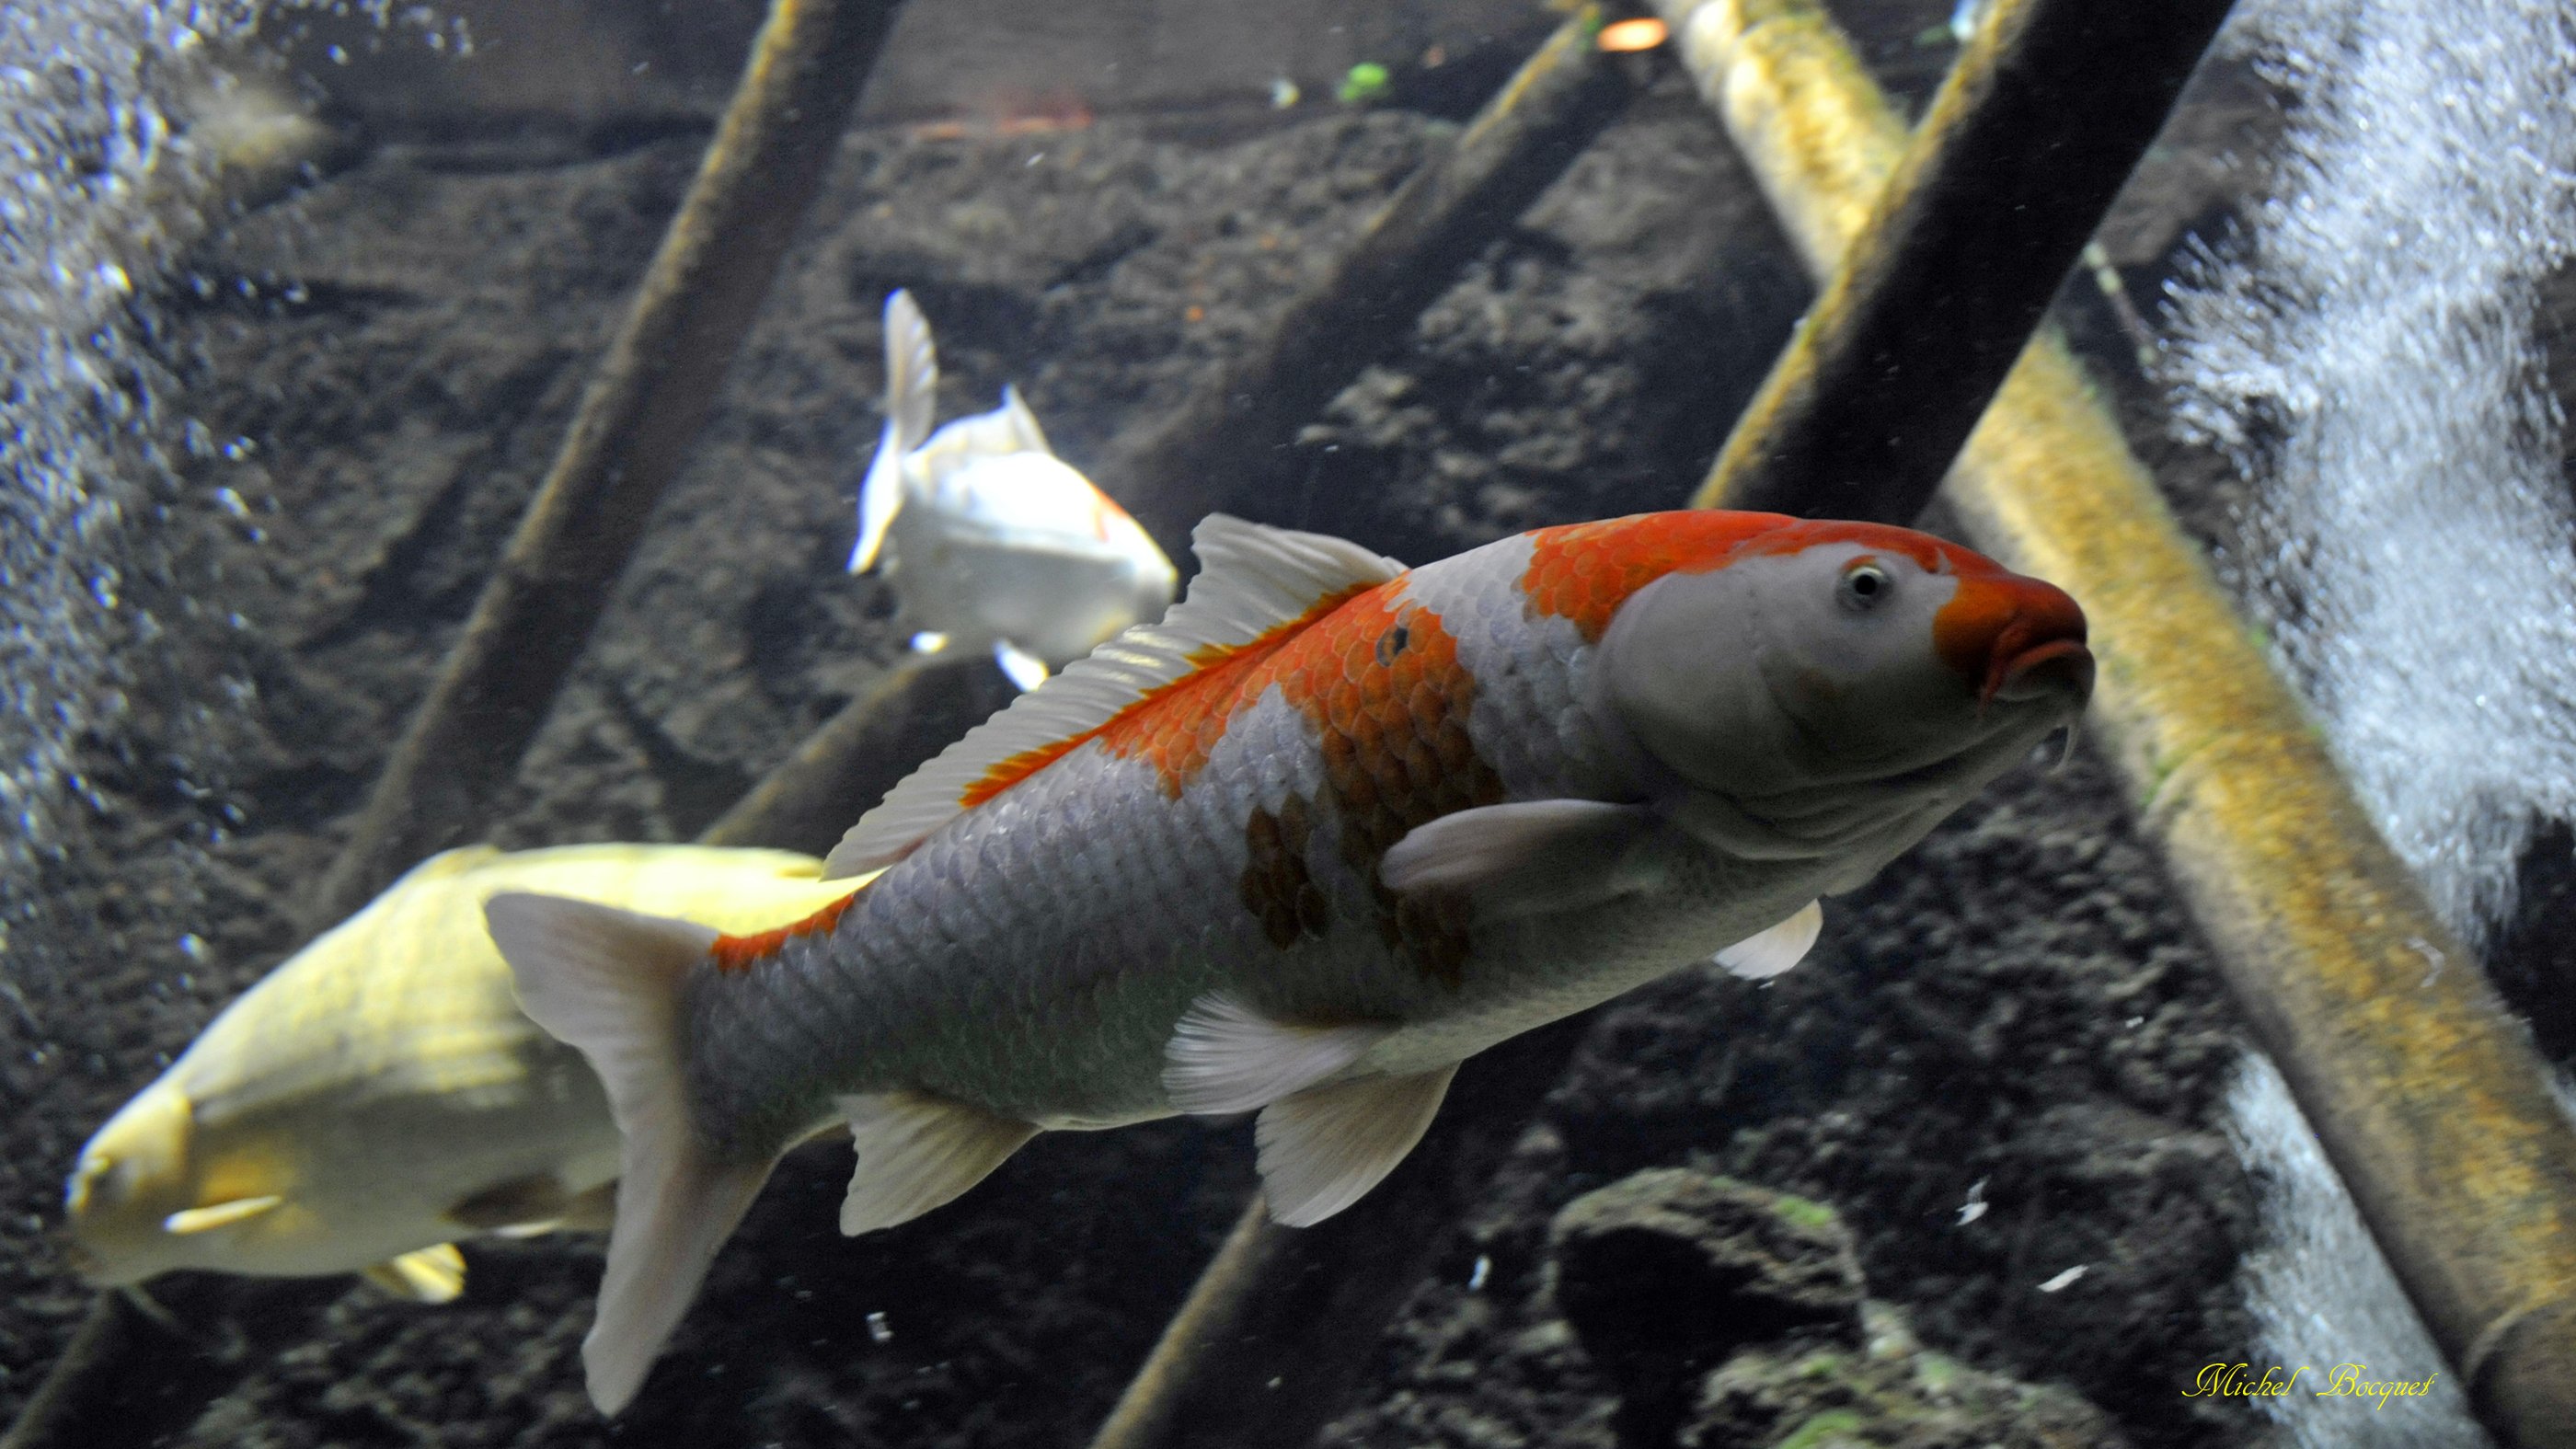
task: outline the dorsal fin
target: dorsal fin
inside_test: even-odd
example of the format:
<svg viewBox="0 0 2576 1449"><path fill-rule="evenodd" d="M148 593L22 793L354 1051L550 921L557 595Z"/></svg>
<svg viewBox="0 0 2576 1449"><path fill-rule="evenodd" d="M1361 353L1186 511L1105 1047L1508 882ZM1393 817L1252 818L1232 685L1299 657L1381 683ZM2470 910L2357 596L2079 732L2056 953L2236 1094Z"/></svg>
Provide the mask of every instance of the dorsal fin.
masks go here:
<svg viewBox="0 0 2576 1449"><path fill-rule="evenodd" d="M845 835L826 861L825 879L851 875L898 861L934 830L991 794L995 772L1018 760L1032 773L1152 694L1314 612L1319 604L1391 581L1405 566L1346 541L1322 535L1272 528L1216 513L1203 520L1192 537L1202 567L1184 598L1159 623L1134 626L1017 700L903 781Z"/></svg>
<svg viewBox="0 0 2576 1449"><path fill-rule="evenodd" d="M919 459L928 476L935 480L980 459L1030 452L1053 455L1041 427L1014 387L1005 386L1002 405L990 412L959 418L938 429L920 448Z"/></svg>

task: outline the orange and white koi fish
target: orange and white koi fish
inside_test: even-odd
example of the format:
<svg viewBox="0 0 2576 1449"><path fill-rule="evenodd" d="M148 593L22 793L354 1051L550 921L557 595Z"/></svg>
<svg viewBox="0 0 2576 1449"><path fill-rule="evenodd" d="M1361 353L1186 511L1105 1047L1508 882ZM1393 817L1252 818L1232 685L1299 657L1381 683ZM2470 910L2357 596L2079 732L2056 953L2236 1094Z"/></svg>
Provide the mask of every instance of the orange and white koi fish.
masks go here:
<svg viewBox="0 0 2576 1449"><path fill-rule="evenodd" d="M840 1216L847 1234L898 1224L962 1194L1037 1132L1257 1110L1258 1167L1274 1218L1302 1226L1336 1213L1374 1186L1422 1135L1462 1058L1711 955L1747 975L1794 965L1818 934L1818 897L1854 888L2079 711L2092 685L2083 613L2067 595L1962 548L1903 528L1693 511L1538 530L1411 571L1347 542L1210 517L1195 536L1204 571L1161 624L1134 629L1013 704L900 786L847 834L826 873L889 869L816 917L755 937L530 894L495 897L487 916L531 1016L593 1060L625 1135L622 1184L596 1324L584 1347L592 1397L608 1412L626 1403L780 1152L830 1123L850 1125L859 1163Z"/></svg>
<svg viewBox="0 0 2576 1449"><path fill-rule="evenodd" d="M1139 524L1088 479L1054 455L1033 414L1009 386L996 411L956 420L933 432L938 372L929 326L907 292L891 293L883 313L887 380L883 436L859 491L859 535L848 569L856 574L883 563L920 649L991 649L999 665L1024 689L1139 621L1159 617L1175 596L1178 572Z"/></svg>

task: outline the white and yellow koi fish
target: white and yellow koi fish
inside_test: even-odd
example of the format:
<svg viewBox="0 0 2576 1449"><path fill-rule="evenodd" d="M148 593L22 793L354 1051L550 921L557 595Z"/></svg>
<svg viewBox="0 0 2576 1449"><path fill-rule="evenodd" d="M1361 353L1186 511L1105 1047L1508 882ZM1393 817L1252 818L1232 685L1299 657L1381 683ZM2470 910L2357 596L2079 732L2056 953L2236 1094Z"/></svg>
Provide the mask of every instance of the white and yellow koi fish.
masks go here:
<svg viewBox="0 0 2576 1449"><path fill-rule="evenodd" d="M178 1268L283 1277L358 1272L405 1296L440 1302L461 1291L463 1264L452 1240L477 1232L606 1225L619 1137L590 1067L524 1017L483 920L484 899L502 889L547 891L586 900L697 915L745 930L803 916L852 887L820 881L821 861L788 852L658 845L592 845L504 854L485 846L450 851L418 866L361 911L276 968L217 1017L173 1065L115 1115L84 1147L66 1192L74 1255L93 1283L121 1286Z"/></svg>
<svg viewBox="0 0 2576 1449"><path fill-rule="evenodd" d="M624 1405L782 1150L831 1123L850 1125L859 1161L840 1219L849 1234L901 1223L962 1194L1037 1132L1257 1110L1258 1167L1274 1217L1301 1226L1334 1214L1374 1186L1420 1139L1460 1061L1504 1039L1710 957L1753 976L1793 965L1818 934L1818 897L1854 888L2081 710L2093 680L2082 612L2066 594L1954 545L1901 528L1695 511L1537 530L1411 571L1350 543L1211 517L1195 537L1204 572L1162 623L1133 630L1020 699L907 781L850 831L828 873L886 872L803 924L759 936L529 894L496 896L487 913L529 1013L598 1066L625 1139L623 1177L596 1324L584 1347L592 1396L605 1411Z"/></svg>
<svg viewBox="0 0 2576 1449"><path fill-rule="evenodd" d="M859 535L848 568L854 574L878 565L882 556L919 647L993 650L997 662L1024 690L1139 621L1156 618L1171 604L1179 578L1170 561L1131 516L1080 473L1057 458L1017 391L1006 386L1001 408L932 430L938 373L929 326L907 292L891 293L883 313L887 380L883 434L859 493Z"/></svg>

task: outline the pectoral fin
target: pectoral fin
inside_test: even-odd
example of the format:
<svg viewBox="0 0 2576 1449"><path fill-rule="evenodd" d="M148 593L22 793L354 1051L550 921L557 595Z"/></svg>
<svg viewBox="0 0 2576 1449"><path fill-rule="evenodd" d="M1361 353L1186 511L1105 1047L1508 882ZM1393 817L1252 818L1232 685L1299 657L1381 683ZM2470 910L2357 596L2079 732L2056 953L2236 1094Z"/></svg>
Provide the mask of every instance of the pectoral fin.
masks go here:
<svg viewBox="0 0 2576 1449"><path fill-rule="evenodd" d="M1162 1080L1167 1100L1184 1113L1215 1115L1254 1110L1315 1085L1348 1067L1392 1030L1383 1024L1358 1023L1336 1026L1307 1026L1274 1021L1229 994L1211 993L1196 1001L1178 1022L1167 1048Z"/></svg>
<svg viewBox="0 0 2576 1449"><path fill-rule="evenodd" d="M1485 917L1539 914L1600 904L1650 885L1654 867L1629 849L1656 824L1648 807L1571 798L1507 803L1454 812L1416 827L1387 850L1379 877L1392 890L1448 889L1467 892Z"/></svg>
<svg viewBox="0 0 2576 1449"><path fill-rule="evenodd" d="M1454 1065L1405 1076L1363 1078L1308 1090L1264 1107L1256 1126L1258 1165L1271 1217L1286 1226L1309 1226L1341 1211L1377 1185L1419 1142L1441 1103L1456 1069Z"/></svg>
<svg viewBox="0 0 2576 1449"><path fill-rule="evenodd" d="M836 1100L850 1125L858 1162L840 1215L843 1234L853 1235L900 1224L951 1201L983 1179L1038 1132L1034 1126L971 1106L910 1091L841 1097Z"/></svg>
<svg viewBox="0 0 2576 1449"><path fill-rule="evenodd" d="M218 1229L251 1219L280 1206L283 1200L277 1195L262 1195L189 1209L171 1214L164 1219L162 1226L165 1232L182 1236Z"/></svg>
<svg viewBox="0 0 2576 1449"><path fill-rule="evenodd" d="M1804 958L1820 934L1822 922L1820 903L1814 901L1780 922L1715 954L1715 963L1739 979L1764 980L1786 972Z"/></svg>
<svg viewBox="0 0 2576 1449"><path fill-rule="evenodd" d="M462 1294L466 1266L459 1250L451 1244L439 1244L401 1255L363 1270L364 1278L397 1297L428 1304L448 1303Z"/></svg>

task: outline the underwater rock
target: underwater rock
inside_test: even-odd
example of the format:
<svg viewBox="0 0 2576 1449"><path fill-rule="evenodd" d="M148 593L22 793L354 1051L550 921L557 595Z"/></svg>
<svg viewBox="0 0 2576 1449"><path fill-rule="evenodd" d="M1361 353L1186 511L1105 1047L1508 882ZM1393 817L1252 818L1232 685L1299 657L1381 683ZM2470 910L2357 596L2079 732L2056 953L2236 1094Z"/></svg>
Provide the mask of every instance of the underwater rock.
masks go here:
<svg viewBox="0 0 2576 1449"><path fill-rule="evenodd" d="M2069 1389L2031 1384L1973 1368L1918 1345L1897 1309L1874 1302L1862 1305L1866 1347L1859 1352L1805 1345L1758 1346L1739 1353L1704 1377L1695 1403L1669 1442L1685 1449L2116 1449L2127 1442L2103 1413Z"/></svg>
<svg viewBox="0 0 2576 1449"><path fill-rule="evenodd" d="M1624 1442L1668 1445L1699 1375L1745 1347L1782 1341L1856 1349L1860 1345L1862 1280L1849 1234L1831 1210L1808 1200L1681 1168L1649 1169L1578 1198L1557 1214L1550 1231L1553 1294L1590 1356L1620 1388L1622 1401L1616 1423Z"/></svg>
<svg viewBox="0 0 2576 1449"><path fill-rule="evenodd" d="M2075 1393L1982 1371L1921 1347L1899 1309L1867 1300L1851 1234L1834 1210L1809 1200L1698 1171L1652 1168L1578 1198L1557 1215L1551 1227L1551 1291L1590 1359L1621 1388L1614 1422L1622 1443L1643 1449L1821 1449L1834 1444L1886 1449L2066 1449L2123 1444L2108 1417Z"/></svg>

